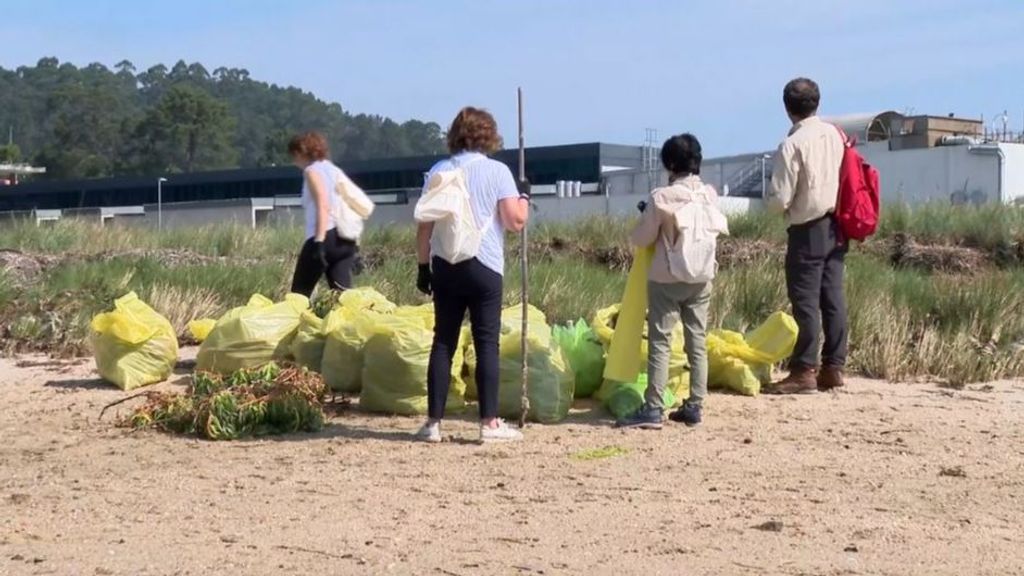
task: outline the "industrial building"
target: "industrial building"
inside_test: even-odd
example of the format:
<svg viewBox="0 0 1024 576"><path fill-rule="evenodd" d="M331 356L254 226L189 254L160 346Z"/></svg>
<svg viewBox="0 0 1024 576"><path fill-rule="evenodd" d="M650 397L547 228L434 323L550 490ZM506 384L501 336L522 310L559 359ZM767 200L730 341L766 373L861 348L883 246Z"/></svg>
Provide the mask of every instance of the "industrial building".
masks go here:
<svg viewBox="0 0 1024 576"><path fill-rule="evenodd" d="M72 181L40 181L0 187L0 223L33 217L39 223L68 218L83 218L103 224L118 223L181 226L233 223L250 226L299 222L298 194L301 187L301 173L291 166L198 173ZM943 116L908 116L888 111L828 119L855 139L864 157L881 171L883 203L1024 203L1024 134L986 130L983 121ZM534 185L538 219L562 220L597 214L618 215L632 213L639 199L668 180L659 163L657 142L650 138L647 146L630 146L595 143L529 148L527 152L527 175ZM344 170L373 196L380 207L373 222L381 224L411 221L412 208L426 172L440 157L424 156L339 163ZM773 150L705 160L701 176L720 190L726 211L739 212L759 209L771 176ZM517 162L515 149L496 153L495 158L514 168Z"/></svg>

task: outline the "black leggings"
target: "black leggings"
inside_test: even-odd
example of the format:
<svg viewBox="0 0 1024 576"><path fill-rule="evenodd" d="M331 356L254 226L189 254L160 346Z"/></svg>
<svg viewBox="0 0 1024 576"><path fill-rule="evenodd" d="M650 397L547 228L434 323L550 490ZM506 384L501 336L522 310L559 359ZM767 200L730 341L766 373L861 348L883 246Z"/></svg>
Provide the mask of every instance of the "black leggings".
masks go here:
<svg viewBox="0 0 1024 576"><path fill-rule="evenodd" d="M329 287L334 290L344 290L352 287L353 269L358 256L358 245L354 242L340 237L334 228L326 234L324 242L327 262L328 265L326 271L315 246L314 238L309 238L303 245L296 264L290 292L310 296L322 276L326 273Z"/></svg>
<svg viewBox="0 0 1024 576"><path fill-rule="evenodd" d="M475 377L478 393L480 417L485 420L497 417L499 380L499 344L503 283L501 275L489 269L475 259L453 265L439 258L434 258L432 267L435 316L435 333L429 362L428 377L429 416L433 419L443 419L450 383L452 362L458 343L465 314L469 311L477 363Z"/></svg>

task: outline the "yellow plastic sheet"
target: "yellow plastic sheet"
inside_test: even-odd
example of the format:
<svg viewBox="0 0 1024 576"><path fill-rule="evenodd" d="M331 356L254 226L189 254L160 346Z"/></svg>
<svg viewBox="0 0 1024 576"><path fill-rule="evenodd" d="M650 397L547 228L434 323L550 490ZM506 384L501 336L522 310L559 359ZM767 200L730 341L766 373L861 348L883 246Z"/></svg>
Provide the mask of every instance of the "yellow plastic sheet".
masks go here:
<svg viewBox="0 0 1024 576"><path fill-rule="evenodd" d="M642 337L647 307L647 284L648 270L654 255L654 247L634 250L634 261L629 273L614 334L608 353L604 375L606 379L621 382L633 382L637 380L643 365L642 344Z"/></svg>
<svg viewBox="0 0 1024 576"><path fill-rule="evenodd" d="M776 312L746 337L738 333L725 330L716 330L708 334L707 340L709 371L709 386L728 389L740 394L752 396L760 392L761 386L768 383L772 364L782 361L791 355L796 341L798 329L795 320L785 312Z"/></svg>
<svg viewBox="0 0 1024 576"><path fill-rule="evenodd" d="M534 422L549 423L558 422L566 417L572 405L575 389L575 376L557 342L552 336L552 329L541 311L531 306L528 308L527 353L530 409L527 417ZM499 380L498 411L500 416L511 419L519 417L521 410L521 394L522 358L521 349L522 319L521 305L503 310L501 335L499 346ZM476 396L475 376L476 352L471 344L466 353L467 380L471 398Z"/></svg>
<svg viewBox="0 0 1024 576"><path fill-rule="evenodd" d="M291 342L299 326L302 312L309 308L308 298L297 294L288 294L282 302L276 303L260 295L254 295L246 305L231 310L219 319L211 332L200 348L197 358L197 369L226 374L245 368L254 368L275 360L287 359L290 355Z"/></svg>
<svg viewBox="0 0 1024 576"><path fill-rule="evenodd" d="M175 332L169 321L155 311L132 292L116 300L113 311L99 314L92 319L90 340L95 356L97 370L102 377L123 389L128 390L162 381L170 376L177 360L178 346Z"/></svg>

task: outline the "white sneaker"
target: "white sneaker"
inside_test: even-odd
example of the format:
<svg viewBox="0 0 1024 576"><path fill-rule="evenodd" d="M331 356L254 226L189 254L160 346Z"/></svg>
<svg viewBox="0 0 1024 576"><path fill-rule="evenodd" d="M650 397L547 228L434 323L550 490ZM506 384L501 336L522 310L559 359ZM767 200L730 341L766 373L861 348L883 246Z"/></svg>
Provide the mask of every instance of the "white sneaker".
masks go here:
<svg viewBox="0 0 1024 576"><path fill-rule="evenodd" d="M442 438L440 430L440 422L428 420L418 431L415 435L416 439L423 442L434 443L438 443L442 442Z"/></svg>
<svg viewBox="0 0 1024 576"><path fill-rule="evenodd" d="M517 429L509 427L502 419L497 419L497 427L490 427L485 425L481 425L480 436L480 442L485 443L510 442L522 441L524 437L521 431Z"/></svg>

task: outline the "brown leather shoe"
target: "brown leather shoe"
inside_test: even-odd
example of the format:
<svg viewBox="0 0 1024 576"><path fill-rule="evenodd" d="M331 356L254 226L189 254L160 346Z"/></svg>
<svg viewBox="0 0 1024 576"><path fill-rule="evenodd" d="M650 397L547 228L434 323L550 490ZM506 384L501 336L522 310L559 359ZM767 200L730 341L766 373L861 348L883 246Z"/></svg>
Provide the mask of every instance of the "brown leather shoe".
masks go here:
<svg viewBox="0 0 1024 576"><path fill-rule="evenodd" d="M777 383L769 386L765 389L765 393L770 394L809 394L818 392L817 374L817 370L813 368L801 368L793 368L788 377Z"/></svg>
<svg viewBox="0 0 1024 576"><path fill-rule="evenodd" d="M843 371L842 367L834 366L825 366L817 376L817 389L820 391L827 391L842 387L844 386Z"/></svg>

